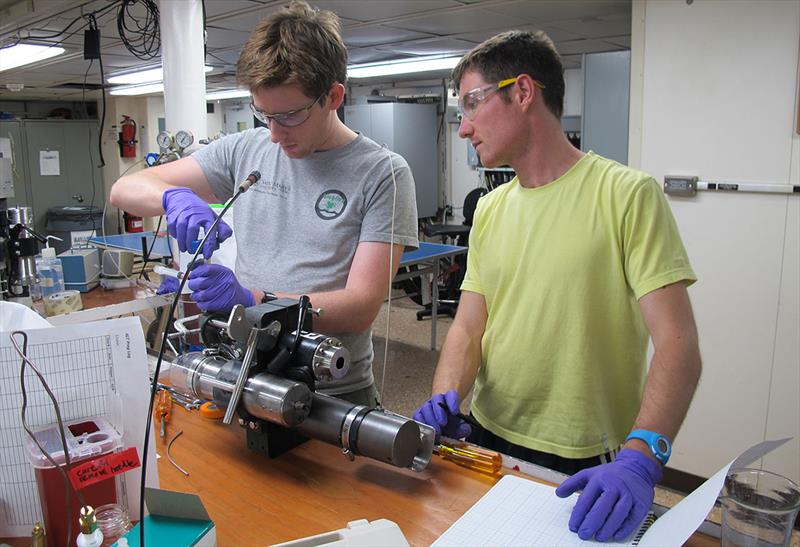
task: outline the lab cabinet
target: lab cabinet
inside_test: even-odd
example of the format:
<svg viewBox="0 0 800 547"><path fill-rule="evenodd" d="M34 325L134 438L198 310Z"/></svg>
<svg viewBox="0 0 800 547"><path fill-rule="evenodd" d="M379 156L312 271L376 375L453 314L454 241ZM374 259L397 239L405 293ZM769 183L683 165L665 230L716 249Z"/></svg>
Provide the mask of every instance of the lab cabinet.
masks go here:
<svg viewBox="0 0 800 547"><path fill-rule="evenodd" d="M33 208L35 229L41 233L46 231L46 217L48 209L55 206L92 205L103 208L105 193L98 149L99 122L95 120L12 120L0 122L0 137L11 138L13 142L15 197L8 202L9 206L28 206Z"/></svg>
<svg viewBox="0 0 800 547"><path fill-rule="evenodd" d="M28 155L28 170L36 228L44 231L47 211L50 207L70 205L93 205L102 208L105 194L97 144L99 127L97 121L82 121L62 120L58 121L25 121L25 127ZM42 157L53 151L58 152L58 175L46 170Z"/></svg>
<svg viewBox="0 0 800 547"><path fill-rule="evenodd" d="M438 179L436 134L437 130L437 107L433 104L421 104L385 102L345 106L344 112L345 122L351 129L359 132L380 144L384 144L391 150L403 156L408 163L414 177L418 216L422 218L435 216L438 208Z"/></svg>

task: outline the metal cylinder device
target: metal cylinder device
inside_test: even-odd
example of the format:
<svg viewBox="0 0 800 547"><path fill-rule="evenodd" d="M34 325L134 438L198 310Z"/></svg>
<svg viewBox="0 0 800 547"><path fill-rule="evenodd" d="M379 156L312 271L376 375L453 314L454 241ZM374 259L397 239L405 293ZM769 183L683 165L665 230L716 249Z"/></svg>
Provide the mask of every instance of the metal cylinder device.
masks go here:
<svg viewBox="0 0 800 547"><path fill-rule="evenodd" d="M305 384L267 373L258 373L247 379L240 403L249 414L272 423L296 429L299 433L340 447L352 455L362 455L396 466L421 471L428 465L432 456L435 433L431 427L383 409L371 408L321 394L311 392ZM235 377L241 367L241 361L196 352L181 355L170 369L170 380L174 389L192 397L213 400L219 407L226 407L235 383Z"/></svg>
<svg viewBox="0 0 800 547"><path fill-rule="evenodd" d="M249 414L282 426L291 427L297 426L308 416L311 405L311 392L305 384L266 373L259 373L247 379L240 403ZM242 363L236 360L230 360L214 355L206 355L200 352L192 352L179 356L170 369L170 381L174 389L186 395L196 398L214 401L219 407L226 408L235 384L235 376L231 379L231 373L237 373Z"/></svg>
<svg viewBox="0 0 800 547"><path fill-rule="evenodd" d="M321 334L302 331L297 349L298 361L310 364L316 379L326 381L342 379L349 369L350 356L349 352L337 339ZM288 346L289 340L293 340L295 332L284 336L284 341Z"/></svg>
<svg viewBox="0 0 800 547"><path fill-rule="evenodd" d="M385 410L356 405L334 397L313 393L312 412L297 428L303 434L343 448L355 455L362 455L400 467L406 467L419 471L426 467L431 458L435 433L432 428L405 417Z"/></svg>

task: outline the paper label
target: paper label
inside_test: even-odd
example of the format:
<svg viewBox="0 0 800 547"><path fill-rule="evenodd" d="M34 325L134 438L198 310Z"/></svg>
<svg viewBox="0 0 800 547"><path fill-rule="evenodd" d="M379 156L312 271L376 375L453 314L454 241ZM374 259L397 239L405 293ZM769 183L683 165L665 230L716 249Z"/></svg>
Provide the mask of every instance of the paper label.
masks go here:
<svg viewBox="0 0 800 547"><path fill-rule="evenodd" d="M75 489L81 489L114 476L139 467L140 463L137 450L134 446L123 451L106 455L85 463L76 465L70 469L69 477L71 482Z"/></svg>
<svg viewBox="0 0 800 547"><path fill-rule="evenodd" d="M60 155L59 151L40 150L39 154L40 176L58 176L61 174L60 169Z"/></svg>

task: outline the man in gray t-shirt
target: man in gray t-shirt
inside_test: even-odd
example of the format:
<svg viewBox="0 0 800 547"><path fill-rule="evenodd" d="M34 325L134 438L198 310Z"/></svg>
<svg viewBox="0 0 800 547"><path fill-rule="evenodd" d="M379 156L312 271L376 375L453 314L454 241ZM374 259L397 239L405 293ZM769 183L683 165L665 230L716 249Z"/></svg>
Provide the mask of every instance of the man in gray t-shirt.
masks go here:
<svg viewBox="0 0 800 547"><path fill-rule="evenodd" d="M269 130L259 128L226 137L194 153L191 158L199 164L216 198L223 202L233 195L236 184L254 170L261 172L261 180L238 199L233 207L233 224L237 247L236 276L243 286L272 292L298 294L346 290L356 250L362 242L393 243L398 246L414 247L418 246L413 181L409 167L403 158L360 134L343 146L330 150L318 151L302 159L289 159L278 145L271 143ZM352 354L349 374L335 385L319 383L318 390L335 395L361 390L372 385L371 318L365 318L364 328L353 332L332 326L325 332L337 335ZM395 223L392 235L393 208Z"/></svg>
<svg viewBox="0 0 800 547"><path fill-rule="evenodd" d="M345 126L335 113L344 102L347 56L334 13L317 11L303 3L294 3L259 22L242 50L236 69L240 84L250 90L253 115L268 127L245 131L214 142L186 158L120 178L112 188L110 201L116 206L139 216L167 215L168 229L184 252L202 229L208 231L216 216L206 204L229 200L239 183L257 169L262 179L237 199L232 211L238 253L234 271L218 264L204 264L191 270L188 284L199 307L205 311L227 311L237 304L250 306L275 296L292 298L307 293L314 308L323 308L323 314L314 320L314 330L339 337L352 354L348 376L337 382L318 385L319 391L371 406L378 403L371 368L373 354L370 327L387 293L404 248L418 246L413 177L404 159ZM206 259L232 231L222 220L202 251Z"/></svg>

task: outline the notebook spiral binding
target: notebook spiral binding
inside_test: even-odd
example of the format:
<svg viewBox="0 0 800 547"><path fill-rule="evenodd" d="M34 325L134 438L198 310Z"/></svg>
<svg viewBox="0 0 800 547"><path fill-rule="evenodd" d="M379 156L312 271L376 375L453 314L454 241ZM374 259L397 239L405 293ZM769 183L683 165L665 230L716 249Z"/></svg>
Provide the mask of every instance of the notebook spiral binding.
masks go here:
<svg viewBox="0 0 800 547"><path fill-rule="evenodd" d="M632 546L638 546L640 541L644 535L651 525L655 522L656 518L655 514L651 512L645 518L639 528L636 534L631 543Z"/></svg>

